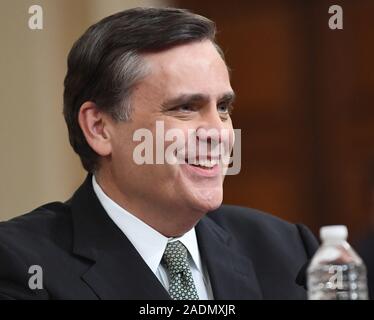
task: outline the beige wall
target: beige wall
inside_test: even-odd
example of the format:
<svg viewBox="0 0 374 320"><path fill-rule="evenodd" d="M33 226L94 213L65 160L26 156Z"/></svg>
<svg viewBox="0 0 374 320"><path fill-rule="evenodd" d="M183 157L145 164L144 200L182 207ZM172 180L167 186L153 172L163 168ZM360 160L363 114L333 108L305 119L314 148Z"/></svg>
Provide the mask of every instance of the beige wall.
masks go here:
<svg viewBox="0 0 374 320"><path fill-rule="evenodd" d="M16 0L1 0L0 37L1 41L0 62L0 144L1 148L0 165L0 220L5 220L26 212L44 203L59 200L66 200L85 177L85 171L81 168L79 160L70 147L62 114L62 102L63 80L66 70L66 56L73 43L88 26L102 17L129 7L166 5L165 1L96 0L40 0L36 1ZM28 8L34 4L42 5L44 13L44 29L40 31L33 31L28 28Z"/></svg>

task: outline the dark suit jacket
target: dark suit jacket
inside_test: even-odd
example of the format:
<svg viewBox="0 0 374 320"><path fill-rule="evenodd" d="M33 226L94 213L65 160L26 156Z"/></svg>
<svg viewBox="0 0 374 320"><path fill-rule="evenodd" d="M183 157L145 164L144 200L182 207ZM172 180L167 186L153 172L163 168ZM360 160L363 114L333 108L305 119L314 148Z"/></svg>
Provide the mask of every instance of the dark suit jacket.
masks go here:
<svg viewBox="0 0 374 320"><path fill-rule="evenodd" d="M56 202L45 205L27 214L0 224L0 298L11 299L170 299L169 295L126 237L104 211L93 190L90 175L67 203ZM251 209L232 206L221 206L218 210L209 213L197 224L196 229L200 252L203 261L207 266L215 299L306 299L306 290L295 282L300 269L316 250L317 241L306 227L288 223L270 215ZM28 272L31 265L40 265L43 271L43 289L29 289L28 283L31 276Z"/></svg>
<svg viewBox="0 0 374 320"><path fill-rule="evenodd" d="M357 252L363 260L366 266L367 272L368 288L369 294L369 298L374 301L374 255L373 251L374 243L374 231L371 231L363 236L363 237L353 245Z"/></svg>

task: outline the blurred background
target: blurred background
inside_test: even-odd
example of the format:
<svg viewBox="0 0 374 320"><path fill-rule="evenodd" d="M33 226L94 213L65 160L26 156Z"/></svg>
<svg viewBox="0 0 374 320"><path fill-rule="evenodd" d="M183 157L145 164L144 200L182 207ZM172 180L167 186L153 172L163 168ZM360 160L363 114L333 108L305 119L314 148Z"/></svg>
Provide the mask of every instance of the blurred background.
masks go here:
<svg viewBox="0 0 374 320"><path fill-rule="evenodd" d="M85 177L78 158L69 146L67 132L62 113L62 95L67 55L74 41L94 22L114 12L137 6L176 6L190 9L215 21L218 28L218 42L223 48L232 71L232 84L238 96L233 115L234 127L242 129L242 169L239 175L226 177L224 202L261 209L287 220L307 224L317 236L320 226L330 224L347 224L351 241L358 241L374 227L374 0L343 1L311 0L253 1L249 0L235 1L192 0L164 1L96 0L1 0L0 34L1 38L0 68L0 144L1 148L0 167L0 220L5 220L26 212L46 202L68 199ZM28 8L36 3L44 9L44 30L35 31L28 29ZM329 30L329 6L336 4L341 5L344 11L344 30Z"/></svg>

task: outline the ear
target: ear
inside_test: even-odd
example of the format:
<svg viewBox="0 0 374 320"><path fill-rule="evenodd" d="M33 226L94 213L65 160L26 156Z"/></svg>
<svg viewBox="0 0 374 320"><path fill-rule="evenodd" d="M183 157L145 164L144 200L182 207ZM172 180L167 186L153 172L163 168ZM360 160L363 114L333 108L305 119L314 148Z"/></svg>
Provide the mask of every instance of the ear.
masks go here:
<svg viewBox="0 0 374 320"><path fill-rule="evenodd" d="M87 101L81 106L78 117L78 121L82 131L85 137L87 142L90 146L98 155L102 156L106 156L110 155L112 150L110 136L109 131L107 127L109 123L108 121L108 117L104 112L100 111L96 104L90 101Z"/></svg>

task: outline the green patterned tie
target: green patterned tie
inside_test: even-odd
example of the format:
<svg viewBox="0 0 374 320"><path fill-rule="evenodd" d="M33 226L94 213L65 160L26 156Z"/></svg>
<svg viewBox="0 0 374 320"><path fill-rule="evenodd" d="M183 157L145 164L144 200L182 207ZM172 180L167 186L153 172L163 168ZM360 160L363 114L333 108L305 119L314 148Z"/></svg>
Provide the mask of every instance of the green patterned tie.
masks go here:
<svg viewBox="0 0 374 320"><path fill-rule="evenodd" d="M162 260L166 267L169 271L170 278L169 287L169 294L173 300L199 300L198 294L196 289L188 261L188 255L187 250L183 244L180 241L168 242Z"/></svg>

